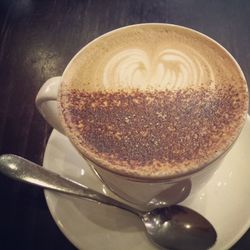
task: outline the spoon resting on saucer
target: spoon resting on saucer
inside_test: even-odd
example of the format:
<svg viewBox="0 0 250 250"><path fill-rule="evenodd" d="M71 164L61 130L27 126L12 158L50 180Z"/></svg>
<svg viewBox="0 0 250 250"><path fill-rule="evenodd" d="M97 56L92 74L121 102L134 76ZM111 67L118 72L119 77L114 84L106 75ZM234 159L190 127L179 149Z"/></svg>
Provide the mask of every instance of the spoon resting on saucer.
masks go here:
<svg viewBox="0 0 250 250"><path fill-rule="evenodd" d="M210 248L216 241L217 235L215 230L211 223L198 213L186 207L178 205L154 209L150 211L142 211L91 189L70 179L63 177L19 156L8 154L0 156L0 172L16 180L40 186L44 188L64 193L83 197L87 199L92 200L117 207L130 212L140 217L140 218L144 224L148 237L156 244L164 248L180 250L202 250Z"/></svg>

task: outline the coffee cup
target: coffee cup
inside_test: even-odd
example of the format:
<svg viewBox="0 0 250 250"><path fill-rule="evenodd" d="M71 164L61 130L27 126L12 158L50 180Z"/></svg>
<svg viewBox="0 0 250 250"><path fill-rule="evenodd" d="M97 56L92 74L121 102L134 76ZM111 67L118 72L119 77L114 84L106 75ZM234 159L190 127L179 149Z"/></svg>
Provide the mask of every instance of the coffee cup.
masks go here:
<svg viewBox="0 0 250 250"><path fill-rule="evenodd" d="M56 129L66 135L74 146L86 160L104 184L120 197L136 205L146 209L180 203L189 195L195 194L211 177L239 135L246 118L248 106L248 92L245 77L237 62L227 50L206 35L185 27L169 24L148 23L132 25L114 30L95 39L80 50L69 63L62 76L51 78L42 86L36 98L37 108L48 122Z"/></svg>

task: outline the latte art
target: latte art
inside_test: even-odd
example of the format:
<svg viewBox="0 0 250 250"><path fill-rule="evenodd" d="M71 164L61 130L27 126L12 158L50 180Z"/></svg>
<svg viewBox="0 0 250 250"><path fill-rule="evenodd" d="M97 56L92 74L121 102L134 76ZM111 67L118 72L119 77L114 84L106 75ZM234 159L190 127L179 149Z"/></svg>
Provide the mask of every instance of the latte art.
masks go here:
<svg viewBox="0 0 250 250"><path fill-rule="evenodd" d="M148 26L128 29L114 35L105 36L96 43L86 47L83 52L73 60L74 66L70 68L64 76L64 81L71 83L69 88L81 89L92 92L95 91L118 91L122 90L129 91L139 90L143 91L166 90L178 90L193 87L191 88L207 87L211 89L215 89L216 85L222 83L228 83L235 79L238 75L238 71L233 62L217 45L203 37L189 32L169 27L168 29L157 26L152 27Z"/></svg>
<svg viewBox="0 0 250 250"><path fill-rule="evenodd" d="M113 56L107 63L103 73L103 83L105 88L108 90L112 82L112 87L121 88L127 87L140 89L146 85L150 88L155 88L156 86L160 89L175 89L182 88L194 83L198 85L205 82L208 78L214 83L214 75L211 67L207 61L201 55L191 48L185 48L185 52L177 49L171 49L167 48L160 51L158 49L156 54L152 53L150 54L142 49L136 48L129 48L121 51Z"/></svg>

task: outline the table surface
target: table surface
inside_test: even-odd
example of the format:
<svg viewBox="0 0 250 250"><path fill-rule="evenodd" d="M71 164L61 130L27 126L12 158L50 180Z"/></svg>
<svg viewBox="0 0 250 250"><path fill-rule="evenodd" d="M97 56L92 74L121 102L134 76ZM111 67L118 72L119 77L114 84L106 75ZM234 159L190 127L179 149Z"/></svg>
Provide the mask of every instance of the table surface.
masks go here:
<svg viewBox="0 0 250 250"><path fill-rule="evenodd" d="M35 97L40 87L48 78L62 74L64 69L74 54L87 43L100 35L116 28L132 24L150 22L173 23L193 28L208 35L216 40L232 53L243 69L246 78L250 83L250 1L196 1L160 0L154 1L140 0L122 1L104 0L86 1L74 0L48 1L22 0L16 1L1 0L0 6L0 153L13 153L27 158L41 165L47 141L52 129L43 119L36 109L34 103ZM62 249L76 249L58 229L50 214L45 201L43 190L39 188L15 182L0 174L0 249ZM249 249L250 245L250 231L248 231L232 249L236 250ZM241 216L237 212L234 216Z"/></svg>

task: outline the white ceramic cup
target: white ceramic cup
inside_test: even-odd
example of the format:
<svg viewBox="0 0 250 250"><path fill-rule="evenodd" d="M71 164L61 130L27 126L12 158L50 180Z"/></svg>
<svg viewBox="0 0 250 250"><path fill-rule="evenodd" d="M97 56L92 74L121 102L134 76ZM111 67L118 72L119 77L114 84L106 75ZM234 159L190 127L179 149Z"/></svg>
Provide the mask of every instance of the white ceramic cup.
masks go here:
<svg viewBox="0 0 250 250"><path fill-rule="evenodd" d="M144 180L133 177L128 177L117 174L106 169L92 162L83 155L81 156L85 158L96 173L109 188L120 197L136 205L147 209L162 206L176 204L184 200L188 195L193 194L203 186L206 184L222 161L226 151L219 158L204 168L183 175L177 178L167 178L163 180ZM65 74L70 67L74 67L74 59L80 55L84 54L84 50L89 45L85 45L73 58L66 68L62 76L54 77L44 83L36 97L36 106L40 112L49 124L59 131L64 134L64 130L58 114L57 101L58 90L60 85L63 80ZM231 57L239 71L243 74L239 66L232 56L227 51L214 41L208 37L198 32L185 28L186 29L203 36L207 39L211 40L225 51L225 55ZM119 32L122 30L133 26L128 26L110 32L96 39L90 43L92 45L102 37L112 33ZM166 24L147 24L150 25L168 25ZM146 24L136 24L139 25L148 25Z"/></svg>

